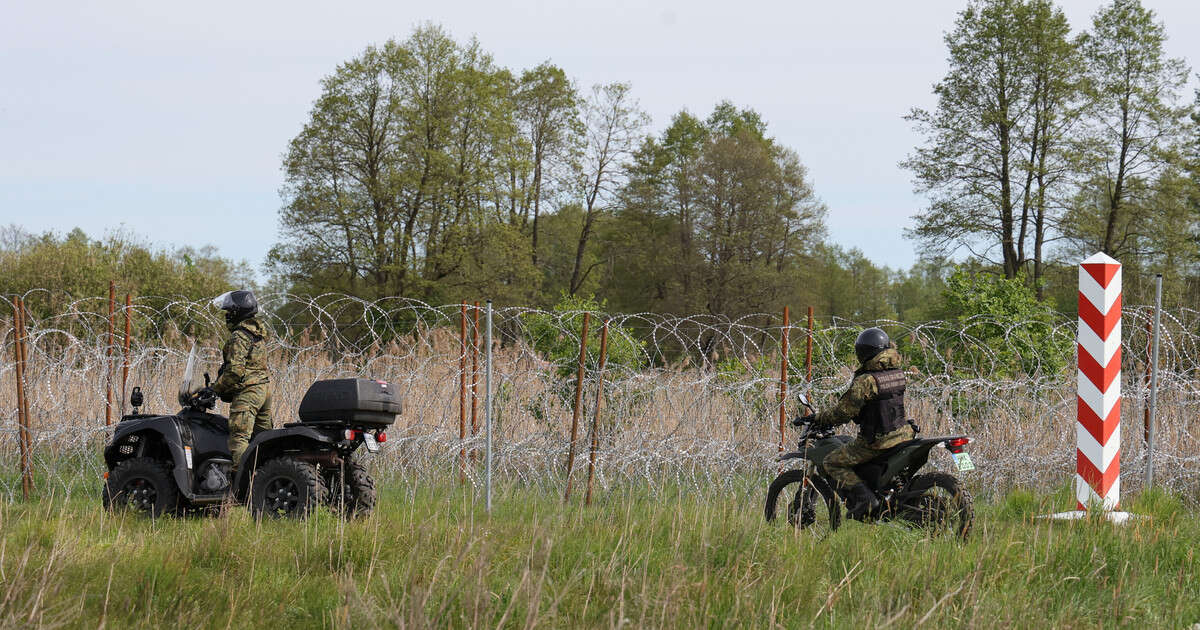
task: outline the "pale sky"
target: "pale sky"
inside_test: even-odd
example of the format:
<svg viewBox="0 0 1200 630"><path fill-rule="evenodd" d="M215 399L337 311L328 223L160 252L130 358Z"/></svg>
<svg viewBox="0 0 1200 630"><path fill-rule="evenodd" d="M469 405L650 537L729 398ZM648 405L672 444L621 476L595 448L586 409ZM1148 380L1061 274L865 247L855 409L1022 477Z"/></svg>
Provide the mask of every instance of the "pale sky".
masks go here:
<svg viewBox="0 0 1200 630"><path fill-rule="evenodd" d="M404 38L423 21L440 24L461 41L475 35L500 65L519 70L550 59L584 87L600 82L627 81L658 132L682 107L704 116L723 98L760 111L777 140L799 152L816 191L829 208L828 225L832 242L862 249L875 263L907 268L919 254L901 233L925 202L913 193L909 173L896 166L919 140L902 116L913 106L932 107L931 87L946 71L943 35L966 2L943 0L857 2L634 2L209 2L205 3L9 1L0 4L0 224L16 223L33 232L80 227L94 237L124 227L161 246L213 244L223 255L259 266L277 237L281 157L289 140L301 130L323 77L373 43ZM1189 1L1143 0L1167 26L1169 54L1200 64L1200 5ZM1076 31L1085 28L1101 2L1060 1Z"/></svg>

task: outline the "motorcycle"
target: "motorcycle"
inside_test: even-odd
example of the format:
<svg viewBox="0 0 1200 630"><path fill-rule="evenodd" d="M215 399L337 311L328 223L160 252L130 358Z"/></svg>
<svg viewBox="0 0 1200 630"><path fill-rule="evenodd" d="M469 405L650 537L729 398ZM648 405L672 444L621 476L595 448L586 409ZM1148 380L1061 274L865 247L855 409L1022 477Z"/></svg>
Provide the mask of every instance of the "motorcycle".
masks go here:
<svg viewBox="0 0 1200 630"><path fill-rule="evenodd" d="M878 457L855 467L855 471L880 502L859 519L864 522L898 521L940 533L952 531L958 538L965 540L970 532L974 517L972 497L954 475L941 472L919 472L928 462L931 450L940 444L949 451L959 471L974 470L974 465L964 447L971 441L966 435L950 435L926 438L915 437L881 453ZM798 450L779 455L778 462L801 462L801 467L783 471L769 485L765 508L767 522L774 521L780 501L786 491L794 493L790 502L786 501L788 522L799 528L827 533L838 528L842 521L842 505L847 500L839 486L822 467L824 459L833 451L852 441L850 436L834 434L833 429L814 427L811 421L816 412L802 393L799 401L811 414L792 421L800 430Z"/></svg>

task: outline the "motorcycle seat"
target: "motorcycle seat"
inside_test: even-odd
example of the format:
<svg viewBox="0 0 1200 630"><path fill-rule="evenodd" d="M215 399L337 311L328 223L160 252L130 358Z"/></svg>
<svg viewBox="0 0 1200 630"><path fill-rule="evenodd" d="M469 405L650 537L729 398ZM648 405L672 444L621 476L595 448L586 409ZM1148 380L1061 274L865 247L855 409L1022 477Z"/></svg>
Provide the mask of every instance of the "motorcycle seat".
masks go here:
<svg viewBox="0 0 1200 630"><path fill-rule="evenodd" d="M957 437L966 437L959 435L941 436L929 438L916 438L905 441L893 447L881 451L879 455L872 459L859 465L866 466L872 463L887 460L900 451L911 446L928 445L935 445Z"/></svg>

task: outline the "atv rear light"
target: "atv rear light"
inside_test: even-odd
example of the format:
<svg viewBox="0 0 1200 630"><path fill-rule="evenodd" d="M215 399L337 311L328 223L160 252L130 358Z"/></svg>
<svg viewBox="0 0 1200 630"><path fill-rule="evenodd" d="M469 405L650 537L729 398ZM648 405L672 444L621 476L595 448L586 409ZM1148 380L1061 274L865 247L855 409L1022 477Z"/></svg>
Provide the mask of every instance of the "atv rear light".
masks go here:
<svg viewBox="0 0 1200 630"><path fill-rule="evenodd" d="M970 442L969 438L961 437L963 438L956 438L948 441L947 445L951 447L959 447L964 446Z"/></svg>
<svg viewBox="0 0 1200 630"><path fill-rule="evenodd" d="M379 431L376 435L376 440L380 443L385 443L387 440L387 434L383 431Z"/></svg>
<svg viewBox="0 0 1200 630"><path fill-rule="evenodd" d="M350 429L346 429L344 435L346 440L356 440L359 436L360 431Z"/></svg>

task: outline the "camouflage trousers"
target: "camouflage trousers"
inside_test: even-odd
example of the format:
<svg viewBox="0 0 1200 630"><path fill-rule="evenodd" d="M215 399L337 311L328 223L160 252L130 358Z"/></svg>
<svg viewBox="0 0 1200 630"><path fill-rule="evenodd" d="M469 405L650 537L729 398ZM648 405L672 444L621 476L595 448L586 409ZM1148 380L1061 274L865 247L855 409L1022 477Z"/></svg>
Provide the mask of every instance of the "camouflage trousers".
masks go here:
<svg viewBox="0 0 1200 630"><path fill-rule="evenodd" d="M905 426L894 431L877 437L875 441L868 443L860 436L826 456L822 465L826 473L842 487L847 488L862 483L862 479L853 471L854 467L878 457L882 452L914 437L911 427Z"/></svg>
<svg viewBox="0 0 1200 630"><path fill-rule="evenodd" d="M271 417L271 399L268 383L248 386L236 394L230 404L229 429L229 447L234 470L237 469L253 435L273 427Z"/></svg>

